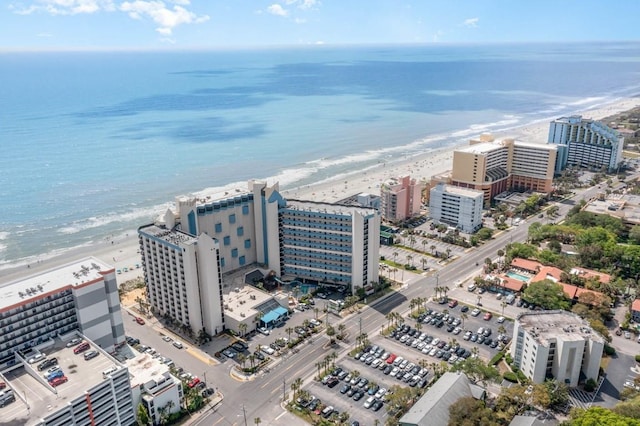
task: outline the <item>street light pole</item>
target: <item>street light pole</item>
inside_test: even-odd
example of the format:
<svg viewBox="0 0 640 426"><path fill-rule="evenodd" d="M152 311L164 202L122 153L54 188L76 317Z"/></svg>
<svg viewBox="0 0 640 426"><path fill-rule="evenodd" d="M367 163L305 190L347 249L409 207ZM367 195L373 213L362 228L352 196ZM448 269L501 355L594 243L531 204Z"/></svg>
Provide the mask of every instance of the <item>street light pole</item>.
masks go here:
<svg viewBox="0 0 640 426"><path fill-rule="evenodd" d="M284 376L283 378L283 403L285 402L286 394L286 382Z"/></svg>
<svg viewBox="0 0 640 426"><path fill-rule="evenodd" d="M242 407L244 419L244 422L245 426L247 426L247 424L246 413L244 404L243 403Z"/></svg>

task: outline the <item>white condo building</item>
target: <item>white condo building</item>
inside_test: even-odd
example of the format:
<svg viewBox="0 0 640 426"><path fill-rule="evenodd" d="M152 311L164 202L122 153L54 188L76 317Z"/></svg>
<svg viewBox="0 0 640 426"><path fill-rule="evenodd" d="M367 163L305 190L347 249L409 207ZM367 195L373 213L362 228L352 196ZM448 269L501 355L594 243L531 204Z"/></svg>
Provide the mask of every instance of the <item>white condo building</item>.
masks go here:
<svg viewBox="0 0 640 426"><path fill-rule="evenodd" d="M602 123L588 119L583 119L580 115L558 118L550 123L548 142L557 145L559 150L555 173L558 173L569 165L600 168L605 166L609 171L617 168L622 160L622 155L624 140L620 133Z"/></svg>
<svg viewBox="0 0 640 426"><path fill-rule="evenodd" d="M204 233L197 237L176 229L173 215L168 211L163 218L165 222L141 227L138 232L148 298L151 305L159 315L167 315L190 328L196 337L203 329L208 335L214 335L224 330L224 319L222 301L222 288L220 267L219 242Z"/></svg>
<svg viewBox="0 0 640 426"><path fill-rule="evenodd" d="M587 322L575 314L564 311L540 311L520 314L515 322L511 352L515 365L530 379L535 383L542 383L548 378L553 378L572 387L576 387L581 381L591 379L597 380L604 346L604 338L592 329Z"/></svg>
<svg viewBox="0 0 640 426"><path fill-rule="evenodd" d="M441 183L430 189L430 196L429 207L430 217L436 222L445 224L456 227L466 233L473 233L482 227L483 191L458 187Z"/></svg>
<svg viewBox="0 0 640 426"><path fill-rule="evenodd" d="M0 368L13 365L18 361L14 355L17 350L50 346L55 338L75 330L79 331L105 350L110 351L117 345L125 341L124 329L114 268L93 257L84 259L61 266L39 274L0 285Z"/></svg>
<svg viewBox="0 0 640 426"><path fill-rule="evenodd" d="M161 418L163 414L169 414L179 412L183 404L183 390L181 381L170 374L169 367L158 359L148 354L144 353L126 361L130 375L131 389L133 404L136 409L139 404L143 404L154 424L161 424Z"/></svg>

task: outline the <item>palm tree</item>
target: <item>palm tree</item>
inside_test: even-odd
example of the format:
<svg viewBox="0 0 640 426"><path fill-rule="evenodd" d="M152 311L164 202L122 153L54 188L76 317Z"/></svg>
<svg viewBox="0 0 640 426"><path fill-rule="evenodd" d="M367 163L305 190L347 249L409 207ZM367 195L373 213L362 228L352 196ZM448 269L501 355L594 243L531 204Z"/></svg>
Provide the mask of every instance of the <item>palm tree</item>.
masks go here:
<svg viewBox="0 0 640 426"><path fill-rule="evenodd" d="M447 257L448 258L450 257L451 249L449 248L446 249Z"/></svg>
<svg viewBox="0 0 640 426"><path fill-rule="evenodd" d="M501 324L498 328L498 330L497 328L499 334L505 334L506 332L506 328Z"/></svg>
<svg viewBox="0 0 640 426"><path fill-rule="evenodd" d="M393 252L394 262L397 263L397 258L399 254L397 251L395 252Z"/></svg>
<svg viewBox="0 0 640 426"><path fill-rule="evenodd" d="M431 244L430 249L432 253L432 255L435 255L435 251L437 247L435 245L432 245Z"/></svg>
<svg viewBox="0 0 640 426"><path fill-rule="evenodd" d="M392 311L385 315L385 319L389 320L388 321L388 327L390 327L391 323L391 322L395 317L394 312Z"/></svg>
<svg viewBox="0 0 640 426"><path fill-rule="evenodd" d="M258 425L261 423L261 419L258 417L257 416L254 420L254 422L257 426Z"/></svg>
<svg viewBox="0 0 640 426"><path fill-rule="evenodd" d="M417 321L415 326L416 330L420 331L422 328L422 323L418 322Z"/></svg>
<svg viewBox="0 0 640 426"><path fill-rule="evenodd" d="M293 330L291 327L286 328L285 330L288 334L288 338L290 342L291 340L291 334Z"/></svg>
<svg viewBox="0 0 640 426"><path fill-rule="evenodd" d="M297 392L301 387L303 382L301 378L300 379L299 377L295 379L291 385L291 388L293 392L293 399L295 402Z"/></svg>
<svg viewBox="0 0 640 426"><path fill-rule="evenodd" d="M428 240L424 239L421 239L421 243L423 247L423 253L426 249L426 245L428 244Z"/></svg>
<svg viewBox="0 0 640 426"><path fill-rule="evenodd" d="M407 254L406 258L408 266L410 263L411 265L411 259L412 261L413 257L411 254Z"/></svg>
<svg viewBox="0 0 640 426"><path fill-rule="evenodd" d="M317 366L318 373L318 377L320 377L320 372L321 368L323 365L321 361L317 362L315 364L316 368Z"/></svg>
<svg viewBox="0 0 640 426"><path fill-rule="evenodd" d="M462 313L461 315L462 325L463 330L464 328L464 324L465 320L469 317L468 316L466 313Z"/></svg>
<svg viewBox="0 0 640 426"><path fill-rule="evenodd" d="M345 334L346 327L343 323L339 324L337 328L338 328L340 338L343 338Z"/></svg>
<svg viewBox="0 0 640 426"><path fill-rule="evenodd" d="M319 308L315 307L314 307L313 311L314 310L315 319L317 320L319 312Z"/></svg>
<svg viewBox="0 0 640 426"><path fill-rule="evenodd" d="M506 301L502 301L501 304L502 310L502 314L504 317L504 310L507 305Z"/></svg>
<svg viewBox="0 0 640 426"><path fill-rule="evenodd" d="M253 370L255 366L255 358L256 358L254 354L250 354L248 357L249 361L250 361L251 369Z"/></svg>
<svg viewBox="0 0 640 426"><path fill-rule="evenodd" d="M447 293L450 289L448 288L450 287L445 286L441 288L441 289L444 294L445 299L447 295Z"/></svg>
<svg viewBox="0 0 640 426"><path fill-rule="evenodd" d="M241 334L243 337L246 332L247 328L248 327L246 323L241 322L238 326L238 328Z"/></svg>
<svg viewBox="0 0 640 426"><path fill-rule="evenodd" d="M423 270L427 268L426 267L427 259L423 257L421 259L422 264L422 268Z"/></svg>
<svg viewBox="0 0 640 426"><path fill-rule="evenodd" d="M409 238L408 238L412 248L413 248L416 242L416 239L414 235L410 235Z"/></svg>

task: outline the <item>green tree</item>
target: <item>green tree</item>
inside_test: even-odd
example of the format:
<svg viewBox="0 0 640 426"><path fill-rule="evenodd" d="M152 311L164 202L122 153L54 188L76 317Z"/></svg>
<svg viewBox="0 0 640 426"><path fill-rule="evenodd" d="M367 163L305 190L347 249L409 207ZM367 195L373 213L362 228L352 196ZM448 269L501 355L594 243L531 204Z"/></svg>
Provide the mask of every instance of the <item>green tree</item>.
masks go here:
<svg viewBox="0 0 640 426"><path fill-rule="evenodd" d="M596 406L594 406L586 410L572 410L570 419L562 424L564 426L640 426L640 420L635 419L618 414L611 410Z"/></svg>
<svg viewBox="0 0 640 426"><path fill-rule="evenodd" d="M489 381L495 381L500 377L500 373L494 366L490 366L484 363L483 361L476 357L470 357L465 360L452 366L451 371L462 371L467 375L472 382L476 383L480 382L485 385Z"/></svg>
<svg viewBox="0 0 640 426"><path fill-rule="evenodd" d="M139 403L137 409L137 422L139 426L148 426L150 423L150 418L147 410L145 406L141 403Z"/></svg>
<svg viewBox="0 0 640 426"><path fill-rule="evenodd" d="M633 244L640 245L640 225L635 225L630 229L628 237L629 241L629 242Z"/></svg>
<svg viewBox="0 0 640 426"><path fill-rule="evenodd" d="M566 298L562 285L550 280L546 279L541 281L531 283L524 291L524 299L529 302L539 306L545 309L568 309L570 304Z"/></svg>
<svg viewBox="0 0 640 426"><path fill-rule="evenodd" d="M488 426L499 425L499 423L495 420L492 409L486 407L485 403L472 397L465 397L459 399L449 407L449 426L474 426L479 425Z"/></svg>
<svg viewBox="0 0 640 426"><path fill-rule="evenodd" d="M640 396L638 396L638 392L632 389L630 389L636 396L632 399L627 401L619 402L613 409L614 413L619 415L636 419L640 419Z"/></svg>

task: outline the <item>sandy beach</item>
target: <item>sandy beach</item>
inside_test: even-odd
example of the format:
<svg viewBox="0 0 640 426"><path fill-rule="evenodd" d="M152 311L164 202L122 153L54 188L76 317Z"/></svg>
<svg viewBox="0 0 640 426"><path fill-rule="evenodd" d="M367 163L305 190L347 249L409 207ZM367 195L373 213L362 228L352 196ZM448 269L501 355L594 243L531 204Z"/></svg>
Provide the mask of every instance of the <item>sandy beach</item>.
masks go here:
<svg viewBox="0 0 640 426"><path fill-rule="evenodd" d="M377 169L356 173L350 177L289 190L281 191L286 198L333 202L361 192L379 193L379 185L390 178L409 175L414 179L429 181L432 176L445 172L451 168L454 147L411 157L399 162L382 164ZM140 261L138 241L134 230L124 236L105 240L92 246L73 249L50 259L26 266L21 264L14 267L0 270L0 279L5 283L89 256L94 256L122 271L126 268L130 270L117 275L120 283L142 275L142 268L135 267ZM494 135L498 139L509 137L528 142L539 143L546 143L549 121L547 120ZM594 109L578 113L586 118L599 119L640 106L640 98L628 98Z"/></svg>

